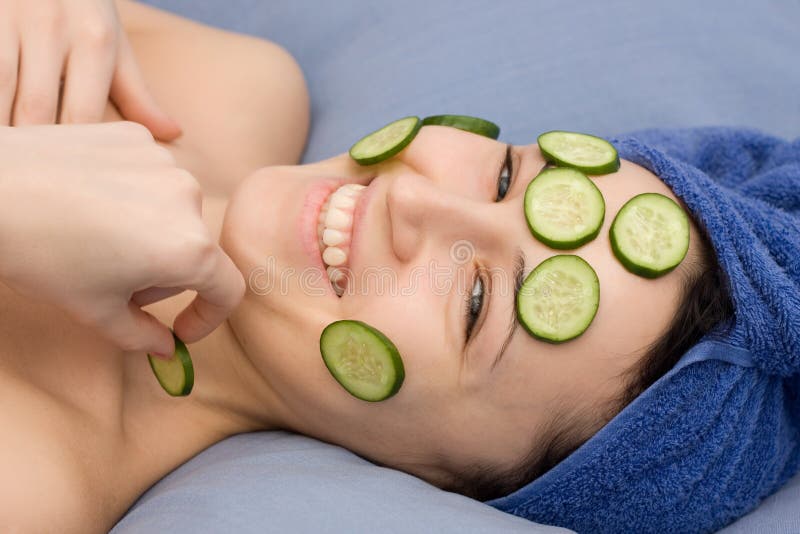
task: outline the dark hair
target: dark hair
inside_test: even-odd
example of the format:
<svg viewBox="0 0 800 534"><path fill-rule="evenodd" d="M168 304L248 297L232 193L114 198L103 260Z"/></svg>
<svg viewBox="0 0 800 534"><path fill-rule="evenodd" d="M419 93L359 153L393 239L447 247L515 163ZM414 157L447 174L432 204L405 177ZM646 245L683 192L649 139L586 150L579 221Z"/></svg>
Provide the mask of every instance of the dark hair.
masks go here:
<svg viewBox="0 0 800 534"><path fill-rule="evenodd" d="M683 354L715 326L724 322L733 315L733 306L727 286L727 281L705 234L700 230L700 253L694 262L685 261L679 268L684 272L680 301L676 314L663 334L649 346L640 360L623 374L624 386L621 395L600 408L595 407L591 413L574 411L551 420L544 431L539 433L537 443L527 455L511 469L502 470L487 466L473 466L454 477L445 489L484 501L509 494L541 476L577 449L633 400L674 366Z"/></svg>

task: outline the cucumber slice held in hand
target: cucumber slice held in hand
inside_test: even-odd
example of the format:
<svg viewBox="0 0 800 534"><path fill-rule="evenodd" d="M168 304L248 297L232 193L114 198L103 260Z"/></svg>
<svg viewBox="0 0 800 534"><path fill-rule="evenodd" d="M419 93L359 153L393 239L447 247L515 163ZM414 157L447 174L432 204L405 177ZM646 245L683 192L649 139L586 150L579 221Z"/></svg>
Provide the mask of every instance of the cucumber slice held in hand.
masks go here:
<svg viewBox="0 0 800 534"><path fill-rule="evenodd" d="M472 133L494 139L499 137L500 130L499 126L492 122L484 119L463 115L446 115L440 115L430 116L423 119L422 125L436 125L453 127L459 129Z"/></svg>
<svg viewBox="0 0 800 534"><path fill-rule="evenodd" d="M590 175L601 175L616 172L620 166L620 162L617 151L610 143L603 139L595 136L580 133L563 131L550 131L540 135L537 140L541 152L545 159L559 166L570 167Z"/></svg>
<svg viewBox="0 0 800 534"><path fill-rule="evenodd" d="M400 152L414 139L421 127L421 120L415 116L410 116L395 121L367 135L355 143L350 149L349 154L358 164L366 166L378 163L388 159Z"/></svg>
<svg viewBox="0 0 800 534"><path fill-rule="evenodd" d="M600 293L599 280L593 268L584 259L574 255L556 255L545 260L532 270L526 278L516 296L516 310L518 319L524 328L535 338L552 343L561 343L575 338L583 334L595 317L599 304Z"/></svg>
<svg viewBox="0 0 800 534"><path fill-rule="evenodd" d="M366 401L375 402L385 400L398 392L404 380L405 373L403 363L397 348L384 334L367 324L356 320L341 320L329 324L323 331L320 338L320 350L325 364L330 372L343 388L356 398Z"/></svg>
<svg viewBox="0 0 800 534"><path fill-rule="evenodd" d="M544 170L529 183L524 198L524 211L528 225L533 235L544 244L554 249L574 249L594 239L598 234L603 223L605 212L605 204L602 194L596 186L586 175L574 169L557 167Z"/></svg>
<svg viewBox="0 0 800 534"><path fill-rule="evenodd" d="M634 197L624 204L617 214L610 228L610 239L613 252L626 269L635 274L649 278L655 278L670 272L684 259L689 247L689 220L684 210L670 198L657 193L644 193Z"/></svg>
<svg viewBox="0 0 800 534"><path fill-rule="evenodd" d="M189 395L192 390L194 382L194 373L193 364L188 350L185 344L173 333L175 344L175 351L172 357L168 361L148 354L148 359L152 370L163 389L171 396L184 396Z"/></svg>

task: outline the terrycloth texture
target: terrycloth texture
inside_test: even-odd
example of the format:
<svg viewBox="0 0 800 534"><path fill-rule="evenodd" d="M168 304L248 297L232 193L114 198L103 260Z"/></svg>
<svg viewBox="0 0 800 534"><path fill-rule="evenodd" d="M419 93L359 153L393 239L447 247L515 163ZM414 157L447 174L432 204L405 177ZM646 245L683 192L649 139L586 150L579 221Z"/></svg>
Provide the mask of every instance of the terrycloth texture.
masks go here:
<svg viewBox="0 0 800 534"><path fill-rule="evenodd" d="M568 527L580 532L713 532L750 511L798 471L800 464L800 402L798 398L800 363L800 139L791 143L750 130L707 128L694 130L646 131L612 140L622 156L653 171L685 202L698 223L706 228L726 276L736 311L733 321L716 329L686 353L673 369L642 394L587 443L545 475L511 495L488 503L499 509L540 522Z"/></svg>

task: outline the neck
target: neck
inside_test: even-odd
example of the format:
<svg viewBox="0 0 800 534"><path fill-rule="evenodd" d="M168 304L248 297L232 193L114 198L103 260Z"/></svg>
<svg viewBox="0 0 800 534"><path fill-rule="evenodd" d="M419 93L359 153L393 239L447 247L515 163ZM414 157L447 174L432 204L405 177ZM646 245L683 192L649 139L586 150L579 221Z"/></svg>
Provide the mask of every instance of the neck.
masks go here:
<svg viewBox="0 0 800 534"><path fill-rule="evenodd" d="M154 452L163 460L162 469L170 469L212 444L234 434L262 430L288 428L279 399L248 358L227 321L207 337L188 347L192 358L195 372L195 384L191 394L183 398L173 398L162 390L144 357L129 356L124 360L123 413L125 428L134 431L126 433L136 446L135 450L144 451L152 463ZM150 306L147 310L164 324L171 325L174 318L191 300L194 295L186 293Z"/></svg>

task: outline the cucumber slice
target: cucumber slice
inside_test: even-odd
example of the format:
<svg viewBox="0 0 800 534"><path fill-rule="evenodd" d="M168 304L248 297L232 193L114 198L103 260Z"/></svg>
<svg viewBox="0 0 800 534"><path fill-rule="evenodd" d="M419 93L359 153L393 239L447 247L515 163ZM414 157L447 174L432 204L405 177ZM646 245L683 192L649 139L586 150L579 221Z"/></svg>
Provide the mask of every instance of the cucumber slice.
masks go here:
<svg viewBox="0 0 800 534"><path fill-rule="evenodd" d="M591 175L601 175L615 172L621 167L617 151L610 143L598 137L581 133L561 131L550 131L540 135L537 140L541 152L546 159L560 166L570 167Z"/></svg>
<svg viewBox="0 0 800 534"><path fill-rule="evenodd" d="M484 119L463 115L446 115L440 115L430 116L423 119L422 125L436 125L452 127L480 135L493 139L498 139L500 131L499 126L492 122Z"/></svg>
<svg viewBox="0 0 800 534"><path fill-rule="evenodd" d="M414 115L397 120L362 138L350 148L349 154L358 164L366 166L381 162L395 155L404 149L415 137L421 127L421 120Z"/></svg>
<svg viewBox="0 0 800 534"><path fill-rule="evenodd" d="M551 168L544 170L528 184L524 198L524 211L528 225L533 235L544 244L555 249L574 249L592 240L598 235L604 219L605 205L602 194L593 182L581 172L567 168Z"/></svg>
<svg viewBox="0 0 800 534"><path fill-rule="evenodd" d="M375 402L385 400L398 392L404 380L404 367L399 352L391 341L379 331L365 323L355 320L341 320L329 324L323 331L320 338L320 350L326 366L336 380L353 396L365 401Z"/></svg>
<svg viewBox="0 0 800 534"><path fill-rule="evenodd" d="M185 344L173 333L175 344L175 351L172 358L167 360L152 356L148 354L148 359L152 370L163 389L171 396L185 396L189 394L193 388L194 378L194 373L192 361L188 350Z"/></svg>
<svg viewBox="0 0 800 534"><path fill-rule="evenodd" d="M584 259L574 255L556 255L543 261L527 276L516 297L517 317L525 329L534 337L552 343L561 343L578 337L587 329L595 317L599 304L600 293L599 280L593 268Z"/></svg>
<svg viewBox="0 0 800 534"><path fill-rule="evenodd" d="M644 193L634 197L623 205L617 214L610 228L610 239L613 252L619 261L631 272L647 278L656 278L669 272L679 265L687 253L689 245L689 220L683 209L671 199L658 193Z"/></svg>

